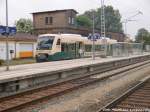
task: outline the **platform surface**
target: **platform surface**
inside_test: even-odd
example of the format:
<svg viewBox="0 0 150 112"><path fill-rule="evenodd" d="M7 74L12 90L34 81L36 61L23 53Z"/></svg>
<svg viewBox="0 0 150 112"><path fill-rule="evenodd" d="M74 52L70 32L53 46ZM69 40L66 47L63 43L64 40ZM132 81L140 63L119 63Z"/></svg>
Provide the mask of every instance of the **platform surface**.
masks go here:
<svg viewBox="0 0 150 112"><path fill-rule="evenodd" d="M0 67L0 83L3 83L9 81L22 79L34 77L38 76L38 74L47 73L51 73L59 71L63 71L68 69L72 69L78 67L82 67L91 65L96 64L107 62L115 61L119 60L126 59L134 57L143 56L143 55L131 55L133 56L125 57L113 57L101 58L97 58L94 60L93 60L90 58L77 59L69 60L58 61L50 62L41 63L29 64L22 65L10 66L10 71L5 71L6 68L4 67ZM146 53L145 55L150 55L150 54Z"/></svg>

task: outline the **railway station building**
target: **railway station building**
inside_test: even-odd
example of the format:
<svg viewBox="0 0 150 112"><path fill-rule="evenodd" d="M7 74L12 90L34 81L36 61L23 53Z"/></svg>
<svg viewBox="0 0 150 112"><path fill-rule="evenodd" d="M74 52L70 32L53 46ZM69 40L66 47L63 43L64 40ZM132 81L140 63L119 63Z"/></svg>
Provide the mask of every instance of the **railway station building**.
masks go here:
<svg viewBox="0 0 150 112"><path fill-rule="evenodd" d="M36 35L50 33L54 34L61 33L67 33L76 34L80 34L84 36L88 36L90 32L91 33L92 33L92 29L82 27L78 27L75 23L75 18L78 13L76 10L72 9L67 9L63 10L56 10L52 11L36 12L32 13L33 17L33 20L34 32ZM119 33L107 32L106 34L108 38L114 39L120 42L124 42L126 37L123 33ZM100 31L99 30L95 30L95 32L100 33Z"/></svg>
<svg viewBox="0 0 150 112"><path fill-rule="evenodd" d="M9 42L9 59L27 58L31 58L35 57L36 47L37 37L34 35L27 34L17 33L17 34L13 36L9 36L8 38ZM1 36L0 34L0 59L2 60L6 60L6 38L5 36Z"/></svg>

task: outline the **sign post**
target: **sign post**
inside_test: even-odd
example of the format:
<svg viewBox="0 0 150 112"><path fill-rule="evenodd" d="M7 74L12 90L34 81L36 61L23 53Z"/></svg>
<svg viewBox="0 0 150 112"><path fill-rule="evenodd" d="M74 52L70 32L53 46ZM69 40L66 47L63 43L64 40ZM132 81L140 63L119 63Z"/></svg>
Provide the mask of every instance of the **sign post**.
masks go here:
<svg viewBox="0 0 150 112"><path fill-rule="evenodd" d="M8 23L8 0L6 0L6 71L9 71L9 50L8 39L8 34L9 36L8 32L9 34Z"/></svg>
<svg viewBox="0 0 150 112"><path fill-rule="evenodd" d="M101 38L100 34L96 33L94 33L94 30L92 34L89 34L88 39L92 41L93 42L92 45L92 59L95 60L95 41L99 40L97 39L101 39Z"/></svg>
<svg viewBox="0 0 150 112"><path fill-rule="evenodd" d="M9 35L13 35L17 33L15 32L17 32L16 27L9 27L8 24L8 0L6 0L6 26L0 26L0 34L6 36L6 71L9 71L9 44L8 39Z"/></svg>
<svg viewBox="0 0 150 112"><path fill-rule="evenodd" d="M8 37L9 35L13 35L16 34L17 30L16 27L8 27L8 21L6 18L7 23L6 21L6 26L0 26L0 34L6 36L6 71L9 71L9 52L10 54L9 50L9 46Z"/></svg>

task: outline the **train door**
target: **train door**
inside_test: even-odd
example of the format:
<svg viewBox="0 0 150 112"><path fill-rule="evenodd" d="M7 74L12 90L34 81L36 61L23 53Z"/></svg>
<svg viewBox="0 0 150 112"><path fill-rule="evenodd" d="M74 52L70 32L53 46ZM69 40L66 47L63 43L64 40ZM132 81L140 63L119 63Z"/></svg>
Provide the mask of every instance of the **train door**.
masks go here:
<svg viewBox="0 0 150 112"><path fill-rule="evenodd" d="M61 53L59 57L59 59L68 59L69 58L68 55L68 44L66 43L62 43L61 46Z"/></svg>
<svg viewBox="0 0 150 112"><path fill-rule="evenodd" d="M83 43L81 42L76 42L76 48L75 53L76 51L75 55L76 53L76 58L80 58L83 57L84 49L83 51L84 47L83 49Z"/></svg>
<svg viewBox="0 0 150 112"><path fill-rule="evenodd" d="M64 52L68 52L68 47L67 43L62 43L61 46L61 51Z"/></svg>

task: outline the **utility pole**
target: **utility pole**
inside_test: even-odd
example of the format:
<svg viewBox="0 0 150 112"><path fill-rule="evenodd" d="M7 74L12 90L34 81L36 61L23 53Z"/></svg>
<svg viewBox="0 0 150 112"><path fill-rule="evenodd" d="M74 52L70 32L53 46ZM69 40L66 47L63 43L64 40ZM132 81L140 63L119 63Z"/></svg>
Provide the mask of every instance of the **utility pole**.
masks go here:
<svg viewBox="0 0 150 112"><path fill-rule="evenodd" d="M95 60L95 19L94 10L93 13L93 29L92 42L93 40L92 49L92 59Z"/></svg>
<svg viewBox="0 0 150 112"><path fill-rule="evenodd" d="M8 37L9 33L8 22L8 0L6 0L6 71L9 71L9 48Z"/></svg>
<svg viewBox="0 0 150 112"><path fill-rule="evenodd" d="M106 36L105 31L105 11L104 0L101 0L101 36L104 37Z"/></svg>
<svg viewBox="0 0 150 112"><path fill-rule="evenodd" d="M101 0L101 37L103 37L104 41L104 47L105 45L104 51L106 57L107 54L107 44L106 40L107 42L106 37L106 33L105 20L105 9L104 0Z"/></svg>
<svg viewBox="0 0 150 112"><path fill-rule="evenodd" d="M124 20L123 21L122 23L124 23L124 28L126 36L127 34L127 23L130 22L136 21L137 20L133 20L131 19L139 15L143 15L144 14L140 11L136 11L138 12L132 16L131 16Z"/></svg>
<svg viewBox="0 0 150 112"><path fill-rule="evenodd" d="M130 22L136 21L137 20L126 19L121 23L124 23L124 32L127 36L128 34L127 27L127 23Z"/></svg>
<svg viewBox="0 0 150 112"><path fill-rule="evenodd" d="M124 22L124 32L127 37L128 33L127 28L127 23L130 22L136 21L137 20L133 20L131 19L139 15L143 15L144 14L140 11L137 11L135 15L134 13L134 15L129 17L122 22L123 24ZM127 53L128 57L129 55L129 50L127 50L128 55ZM142 47L142 49L143 49L143 48Z"/></svg>

